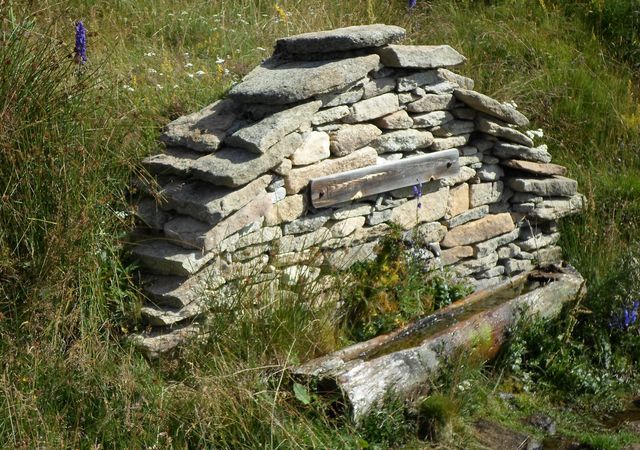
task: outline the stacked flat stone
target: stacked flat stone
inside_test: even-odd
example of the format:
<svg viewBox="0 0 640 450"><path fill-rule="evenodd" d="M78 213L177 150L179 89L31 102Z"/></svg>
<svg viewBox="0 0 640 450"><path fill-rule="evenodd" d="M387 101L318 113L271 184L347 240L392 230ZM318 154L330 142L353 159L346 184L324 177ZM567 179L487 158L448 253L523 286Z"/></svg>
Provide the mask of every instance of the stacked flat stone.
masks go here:
<svg viewBox="0 0 640 450"><path fill-rule="evenodd" d="M561 261L556 219L580 211L584 202L575 181L564 177L565 168L552 164L546 145L537 145L521 129L530 122L517 110L473 90L474 81L449 70L464 63L466 58L447 45L417 46L397 45L406 35L401 27L372 24L279 39L273 56L251 72L220 101L168 124L162 136L164 151L143 161L157 185L139 182L147 194L135 206L143 230L131 252L140 263L142 287L148 299L141 316L150 329L132 338L150 356L166 351L197 332L212 303L225 301L224 286L233 280L248 279L260 293L303 280L314 280L319 293L330 284L323 268L343 270L358 261L374 258L377 243L395 227L400 227L432 267L448 267L481 288L523 271ZM458 149L460 169L457 175L425 183L418 199L412 186L321 209L314 208L309 199L309 183L311 179L448 149Z"/></svg>

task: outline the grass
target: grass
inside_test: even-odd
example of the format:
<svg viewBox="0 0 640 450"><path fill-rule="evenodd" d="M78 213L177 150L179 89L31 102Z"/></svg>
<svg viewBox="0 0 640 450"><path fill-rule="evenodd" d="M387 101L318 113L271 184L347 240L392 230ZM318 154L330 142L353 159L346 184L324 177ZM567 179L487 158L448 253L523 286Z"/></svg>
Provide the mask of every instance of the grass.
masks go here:
<svg viewBox="0 0 640 450"><path fill-rule="evenodd" d="M129 181L144 156L157 152L158 130L171 119L212 102L269 53L277 36L377 21L405 26L411 43L448 43L470 58L462 72L476 80L478 90L502 100L515 100L537 127L543 127L555 161L567 165L589 199L586 214L564 221L562 244L568 258L588 279L592 294L584 305L595 313L575 316L579 322L570 338L600 368L598 347L584 338L590 329L606 330L612 288L625 278L620 259L629 252L640 228L640 111L637 78L637 45L624 30L638 30L633 2L580 2L517 0L419 2L409 15L404 1L239 0L41 1L0 1L0 324L0 353L3 363L0 384L0 446L10 448L58 447L105 448L358 448L390 445L389 437L327 416L318 401L305 406L287 389L284 368L335 347L330 311L309 308L312 295L301 290L293 303L289 297L267 299L257 310L250 296L239 295L237 307L216 313L210 338L181 350L177 359L148 362L120 339L137 326L133 318L140 301L131 278L134 268L122 263L122 245L132 224L128 212ZM456 413L439 446L453 449L462 438L473 439L473 418L487 415L521 429L519 418L538 408L551 411L564 433L592 443L597 448L620 448L636 438L592 425L588 397L565 408L551 392L558 387L542 376L535 395L521 392L522 372L502 377L496 372L453 370L440 386L440 395L452 400ZM69 57L73 49L73 23L82 18L88 29L89 62L80 72ZM518 391L520 406L513 412L494 395L502 389ZM408 431L401 441L410 449L427 446ZM468 378L476 388L460 392L457 386ZM616 392L609 391L612 407L620 404ZM630 351L616 354L635 365Z"/></svg>

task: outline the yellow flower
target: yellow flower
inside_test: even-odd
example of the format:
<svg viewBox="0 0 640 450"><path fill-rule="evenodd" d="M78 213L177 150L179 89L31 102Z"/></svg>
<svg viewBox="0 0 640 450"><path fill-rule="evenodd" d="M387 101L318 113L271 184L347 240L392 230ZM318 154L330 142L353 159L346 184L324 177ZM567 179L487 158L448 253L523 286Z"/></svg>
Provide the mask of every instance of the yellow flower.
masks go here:
<svg viewBox="0 0 640 450"><path fill-rule="evenodd" d="M279 17L282 21L286 21L287 19L287 15L284 9L281 7L276 3L274 6L275 9Z"/></svg>

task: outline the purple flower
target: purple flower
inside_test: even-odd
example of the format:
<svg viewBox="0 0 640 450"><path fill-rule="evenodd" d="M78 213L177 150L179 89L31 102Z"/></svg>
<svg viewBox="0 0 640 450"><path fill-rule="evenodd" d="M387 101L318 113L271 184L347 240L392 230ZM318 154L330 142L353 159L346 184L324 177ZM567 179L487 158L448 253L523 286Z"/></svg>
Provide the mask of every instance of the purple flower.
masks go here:
<svg viewBox="0 0 640 450"><path fill-rule="evenodd" d="M418 198L418 203L417 207L420 208L421 208L422 205L420 200L422 196L422 183L418 183L418 184L413 186L413 190L414 196L417 200Z"/></svg>
<svg viewBox="0 0 640 450"><path fill-rule="evenodd" d="M409 9L413 9L416 5L417 4L417 0L408 0L408 7Z"/></svg>
<svg viewBox="0 0 640 450"><path fill-rule="evenodd" d="M75 46L74 50L75 56L75 61L80 64L84 64L87 60L86 51L86 29L84 26L82 21L78 21L76 24L75 37Z"/></svg>
<svg viewBox="0 0 640 450"><path fill-rule="evenodd" d="M626 308L626 307L622 310L621 314L615 314L611 321L611 326L622 330L626 330L633 326L637 324L638 318L638 314L640 306L640 301L634 301L631 306L632 307Z"/></svg>

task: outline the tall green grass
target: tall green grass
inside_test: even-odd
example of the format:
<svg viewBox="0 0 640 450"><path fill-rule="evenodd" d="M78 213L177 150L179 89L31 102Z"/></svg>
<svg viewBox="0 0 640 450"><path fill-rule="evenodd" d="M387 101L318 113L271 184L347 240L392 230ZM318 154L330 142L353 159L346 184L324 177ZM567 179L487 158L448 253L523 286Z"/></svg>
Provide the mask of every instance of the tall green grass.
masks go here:
<svg viewBox="0 0 640 450"><path fill-rule="evenodd" d="M366 438L372 446L377 438L327 416L319 402L305 407L284 389L283 368L336 346L328 327L330 313L309 308L314 296L303 291L295 298L277 296L256 309L252 297L239 295L237 309L217 311L210 338L180 351L177 358L148 362L120 339L137 325L131 320L140 301L130 278L134 268L122 264L122 244L132 224L126 213L129 181L144 156L157 152L157 136L162 125L223 95L227 88L269 53L276 38L287 34L378 21L406 26L412 43L449 43L470 58L463 72L477 80L477 89L502 100L515 100L536 126L544 127L555 160L567 165L590 202L587 212L563 225L563 244L568 258L594 283L620 271L616 261L638 234L639 124L638 90L631 65L614 60L588 19L548 3L498 0L490 2L419 2L409 15L404 2L318 0L120 1L6 2L0 4L0 350L3 362L0 395L0 441L5 448L63 447L164 448L358 448ZM81 71L72 61L73 23L82 18L88 29L88 63Z"/></svg>

